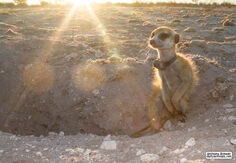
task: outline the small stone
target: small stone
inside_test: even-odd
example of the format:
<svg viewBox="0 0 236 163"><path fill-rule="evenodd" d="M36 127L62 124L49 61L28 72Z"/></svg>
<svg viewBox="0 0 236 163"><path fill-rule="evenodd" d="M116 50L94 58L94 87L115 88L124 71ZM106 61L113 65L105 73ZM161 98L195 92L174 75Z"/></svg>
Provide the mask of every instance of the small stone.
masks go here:
<svg viewBox="0 0 236 163"><path fill-rule="evenodd" d="M218 32L224 31L224 28L220 27L215 27L211 30Z"/></svg>
<svg viewBox="0 0 236 163"><path fill-rule="evenodd" d="M93 95L95 96L99 95L100 92L98 92L100 91L96 89L92 91Z"/></svg>
<svg viewBox="0 0 236 163"><path fill-rule="evenodd" d="M220 116L218 119L218 120L225 121L228 119L224 116Z"/></svg>
<svg viewBox="0 0 236 163"><path fill-rule="evenodd" d="M27 152L30 152L30 150L28 149L24 150Z"/></svg>
<svg viewBox="0 0 236 163"><path fill-rule="evenodd" d="M1 157L4 151L2 150L0 150L0 159L1 161Z"/></svg>
<svg viewBox="0 0 236 163"><path fill-rule="evenodd" d="M188 32L196 32L196 29L189 27L188 27L183 31Z"/></svg>
<svg viewBox="0 0 236 163"><path fill-rule="evenodd" d="M84 149L82 148L77 147L76 149L75 147L75 151L80 152L78 153L83 153L84 151Z"/></svg>
<svg viewBox="0 0 236 163"><path fill-rule="evenodd" d="M189 18L191 16L187 15L183 15L182 18Z"/></svg>
<svg viewBox="0 0 236 163"><path fill-rule="evenodd" d="M236 116L230 116L229 115L228 120L232 121L236 121Z"/></svg>
<svg viewBox="0 0 236 163"><path fill-rule="evenodd" d="M228 108L230 109L225 109L226 114L227 113L230 113L236 111L236 108Z"/></svg>
<svg viewBox="0 0 236 163"><path fill-rule="evenodd" d="M89 155L91 153L91 149L86 149L86 152L85 150L84 155Z"/></svg>
<svg viewBox="0 0 236 163"><path fill-rule="evenodd" d="M195 139L193 137L189 139L185 144L187 146L194 146L196 143Z"/></svg>
<svg viewBox="0 0 236 163"><path fill-rule="evenodd" d="M178 148L172 152L175 154L178 154L183 153L186 149L187 148L182 148L180 149Z"/></svg>
<svg viewBox="0 0 236 163"><path fill-rule="evenodd" d="M183 127L184 127L185 124L182 122L178 122L178 126Z"/></svg>
<svg viewBox="0 0 236 163"><path fill-rule="evenodd" d="M74 59L78 57L78 54L73 52L70 54L65 56L65 59L68 61L72 61L70 60Z"/></svg>
<svg viewBox="0 0 236 163"><path fill-rule="evenodd" d="M48 132L49 136L56 136L58 134L54 132L49 132L49 134Z"/></svg>
<svg viewBox="0 0 236 163"><path fill-rule="evenodd" d="M4 73L6 71L2 70L1 69L0 73Z"/></svg>
<svg viewBox="0 0 236 163"><path fill-rule="evenodd" d="M111 135L110 134L106 136L106 137L102 140L107 141L111 140Z"/></svg>
<svg viewBox="0 0 236 163"><path fill-rule="evenodd" d="M43 148L44 151L48 150L48 148Z"/></svg>
<svg viewBox="0 0 236 163"><path fill-rule="evenodd" d="M203 48L207 47L206 46L206 41L204 40L192 40L191 42L190 40L190 45L193 46L197 46Z"/></svg>
<svg viewBox="0 0 236 163"><path fill-rule="evenodd" d="M205 121L206 123L209 122L209 119L205 119L204 123Z"/></svg>
<svg viewBox="0 0 236 163"><path fill-rule="evenodd" d="M38 152L36 152L37 157L38 156L42 156L42 154L39 150Z"/></svg>
<svg viewBox="0 0 236 163"><path fill-rule="evenodd" d="M181 20L176 19L172 21L171 24L171 25L175 26L180 25L181 21Z"/></svg>
<svg viewBox="0 0 236 163"><path fill-rule="evenodd" d="M65 149L66 153L67 152L73 151L73 149L69 148Z"/></svg>
<svg viewBox="0 0 236 163"><path fill-rule="evenodd" d="M230 97L229 97L231 101L234 99L234 95L230 95Z"/></svg>
<svg viewBox="0 0 236 163"><path fill-rule="evenodd" d="M181 160L180 158L180 163L184 163L188 160L186 158L182 158Z"/></svg>
<svg viewBox="0 0 236 163"><path fill-rule="evenodd" d="M62 131L60 131L59 136L63 137L64 136L64 132Z"/></svg>
<svg viewBox="0 0 236 163"><path fill-rule="evenodd" d="M7 29L9 30L4 34L11 35L17 35L19 34L11 29Z"/></svg>
<svg viewBox="0 0 236 163"><path fill-rule="evenodd" d="M165 146L163 146L160 152L161 153L165 152L169 149Z"/></svg>
<svg viewBox="0 0 236 163"><path fill-rule="evenodd" d="M122 62L122 58L116 54L114 54L108 58L109 61L114 63L118 63Z"/></svg>
<svg viewBox="0 0 236 163"><path fill-rule="evenodd" d="M145 154L140 157L141 162L146 163L156 163L159 158L159 155L153 154Z"/></svg>
<svg viewBox="0 0 236 163"><path fill-rule="evenodd" d="M190 132L196 130L196 127L195 126L191 128L188 128L188 132Z"/></svg>
<svg viewBox="0 0 236 163"><path fill-rule="evenodd" d="M101 149L110 150L116 150L117 146L117 145L116 141L111 140L109 141L103 141L100 147Z"/></svg>
<svg viewBox="0 0 236 163"><path fill-rule="evenodd" d="M169 120L164 124L163 128L166 130L171 130L172 126L171 121Z"/></svg>
<svg viewBox="0 0 236 163"><path fill-rule="evenodd" d="M145 26L151 25L153 24L149 21L145 21L145 23L144 21L142 25Z"/></svg>
<svg viewBox="0 0 236 163"><path fill-rule="evenodd" d="M231 139L230 142L232 145L236 145L236 139Z"/></svg>
<svg viewBox="0 0 236 163"><path fill-rule="evenodd" d="M143 149L138 149L136 153L136 156L139 156L147 152Z"/></svg>
<svg viewBox="0 0 236 163"><path fill-rule="evenodd" d="M226 104L222 106L225 108L232 108L234 106L231 104Z"/></svg>

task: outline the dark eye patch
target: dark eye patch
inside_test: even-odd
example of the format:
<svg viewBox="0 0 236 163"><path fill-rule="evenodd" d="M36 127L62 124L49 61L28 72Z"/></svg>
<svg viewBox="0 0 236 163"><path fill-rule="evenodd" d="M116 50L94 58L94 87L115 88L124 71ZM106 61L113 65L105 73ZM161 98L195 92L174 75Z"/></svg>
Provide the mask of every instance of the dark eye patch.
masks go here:
<svg viewBox="0 0 236 163"><path fill-rule="evenodd" d="M164 40L170 36L169 34L165 33L161 33L158 37L159 39Z"/></svg>

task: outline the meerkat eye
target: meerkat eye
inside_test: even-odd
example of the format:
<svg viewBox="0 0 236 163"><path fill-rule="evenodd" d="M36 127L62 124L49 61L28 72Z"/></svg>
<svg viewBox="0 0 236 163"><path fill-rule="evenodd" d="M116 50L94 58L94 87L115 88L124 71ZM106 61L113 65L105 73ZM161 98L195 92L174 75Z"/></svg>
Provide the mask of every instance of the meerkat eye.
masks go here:
<svg viewBox="0 0 236 163"><path fill-rule="evenodd" d="M169 37L169 34L165 33L161 33L158 37L159 39L164 40Z"/></svg>

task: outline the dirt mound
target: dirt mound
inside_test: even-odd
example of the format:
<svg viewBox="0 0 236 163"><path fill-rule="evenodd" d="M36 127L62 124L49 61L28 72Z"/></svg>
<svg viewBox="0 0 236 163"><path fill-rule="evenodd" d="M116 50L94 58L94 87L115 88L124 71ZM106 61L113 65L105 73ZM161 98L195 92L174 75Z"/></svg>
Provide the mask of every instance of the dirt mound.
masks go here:
<svg viewBox="0 0 236 163"><path fill-rule="evenodd" d="M150 94L153 71L151 62L144 60L137 60L133 58L127 58L123 59L116 57L108 59L99 59L83 62L75 66L65 67L56 67L41 61L37 61L25 66L22 80L19 84L19 90L17 91L15 100L7 105L12 109L2 110L0 118L2 123L1 130L16 134L27 135L47 135L49 131L58 132L63 131L67 134L86 133L91 133L99 135L116 134L131 134L147 125L148 121L147 110L147 102ZM218 99L226 95L229 85L227 79L224 78L225 72L222 68L212 63L206 58L196 55L191 56L198 66L201 86L197 88L197 92L193 96L195 104L191 104L192 109L204 106L204 98L213 99Z"/></svg>

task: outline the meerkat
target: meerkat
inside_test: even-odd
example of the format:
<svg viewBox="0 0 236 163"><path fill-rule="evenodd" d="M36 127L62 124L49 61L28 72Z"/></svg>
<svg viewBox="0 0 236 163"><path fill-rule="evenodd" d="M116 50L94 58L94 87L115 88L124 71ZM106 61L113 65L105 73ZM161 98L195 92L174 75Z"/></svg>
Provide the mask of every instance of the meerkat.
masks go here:
<svg viewBox="0 0 236 163"><path fill-rule="evenodd" d="M151 125L150 125L139 131L134 134L134 138L151 132L154 133L160 130L166 121L171 117L180 114L185 115L189 108L189 99L197 82L197 73L194 62L189 58L180 53L176 53L176 45L180 39L180 35L170 28L165 26L162 26L152 31L149 37L149 45L151 48L156 50L158 54L157 59L153 60L154 73L153 86L153 90L150 97L148 110L151 121ZM164 105L165 106L156 106L156 102L159 97ZM160 105L160 101L158 104Z"/></svg>
<svg viewBox="0 0 236 163"><path fill-rule="evenodd" d="M189 99L197 82L197 74L196 67L193 61L189 58L180 53L176 53L176 45L180 39L180 35L172 29L168 27L163 26L153 30L149 38L149 46L157 51L158 55L158 59L154 60L153 65L155 68L155 73L156 77L154 82L159 84L155 84L154 87L160 87L160 92L162 100L165 106L169 113L173 115L177 114L181 114L185 115L189 108ZM154 114L152 113L154 108L150 107L149 109L150 115L155 124L156 119ZM159 124L154 128L159 129L161 124ZM155 99L155 94L151 98ZM155 92L157 88L155 88L154 91ZM150 100L151 103L154 100ZM149 105L152 106L152 104Z"/></svg>

